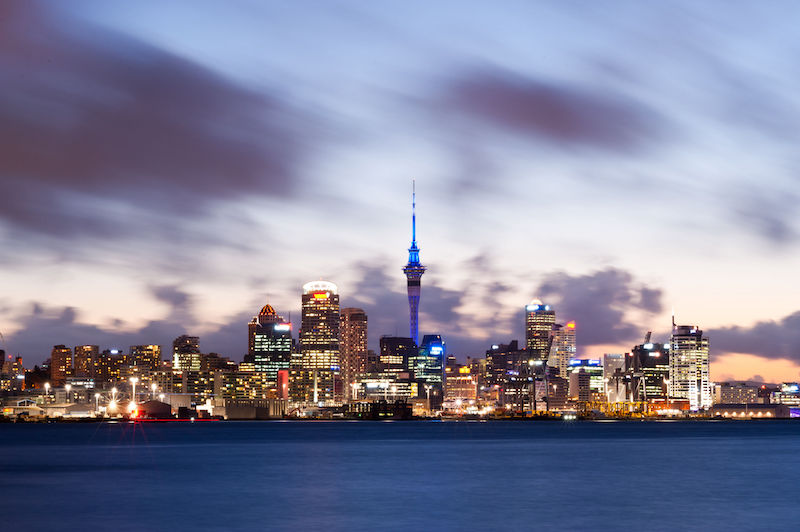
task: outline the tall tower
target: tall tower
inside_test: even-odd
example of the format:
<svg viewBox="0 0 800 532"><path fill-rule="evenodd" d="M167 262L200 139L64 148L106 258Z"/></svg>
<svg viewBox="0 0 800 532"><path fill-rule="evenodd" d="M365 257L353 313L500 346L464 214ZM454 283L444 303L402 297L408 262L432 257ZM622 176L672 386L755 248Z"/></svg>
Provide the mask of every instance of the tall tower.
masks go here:
<svg viewBox="0 0 800 532"><path fill-rule="evenodd" d="M415 181L412 181L412 239L411 246L408 250L409 254L408 264L402 269L407 278L407 288L409 304L410 318L410 337L417 346L419 342L418 323L418 310L421 288L421 276L425 273L426 269L419 261L419 250L416 240L415 195Z"/></svg>

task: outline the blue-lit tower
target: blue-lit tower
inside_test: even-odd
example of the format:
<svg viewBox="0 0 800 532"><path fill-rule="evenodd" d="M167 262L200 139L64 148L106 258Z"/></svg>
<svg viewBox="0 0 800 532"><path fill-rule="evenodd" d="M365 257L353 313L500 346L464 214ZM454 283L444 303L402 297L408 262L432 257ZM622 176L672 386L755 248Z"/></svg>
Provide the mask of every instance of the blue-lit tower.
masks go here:
<svg viewBox="0 0 800 532"><path fill-rule="evenodd" d="M419 345L418 320L418 310L421 288L421 278L426 269L419 261L419 250L416 240L415 195L415 182L412 180L412 241L409 250L409 257L407 265L402 269L407 278L407 287L410 315L410 335L415 345Z"/></svg>

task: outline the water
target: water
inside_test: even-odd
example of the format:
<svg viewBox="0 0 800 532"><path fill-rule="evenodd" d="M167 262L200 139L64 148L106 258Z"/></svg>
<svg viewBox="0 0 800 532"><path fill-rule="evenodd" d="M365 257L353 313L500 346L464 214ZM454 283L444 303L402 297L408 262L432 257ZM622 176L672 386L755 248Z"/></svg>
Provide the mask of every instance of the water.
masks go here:
<svg viewBox="0 0 800 532"><path fill-rule="evenodd" d="M737 530L796 529L800 511L797 486L800 473L800 422L749 422L220 422L157 424L102 424L0 425L0 530L407 530Z"/></svg>

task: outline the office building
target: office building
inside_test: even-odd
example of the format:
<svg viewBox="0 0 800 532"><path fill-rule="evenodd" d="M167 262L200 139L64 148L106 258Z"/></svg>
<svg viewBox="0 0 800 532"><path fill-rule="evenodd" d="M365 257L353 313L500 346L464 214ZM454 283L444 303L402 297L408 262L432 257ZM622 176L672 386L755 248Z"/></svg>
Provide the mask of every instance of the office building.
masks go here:
<svg viewBox="0 0 800 532"><path fill-rule="evenodd" d="M339 348L340 314L338 288L334 283L323 281L313 281L303 285L301 329L299 335L299 340L302 357L301 362L303 369L311 370L318 369L338 372L340 368Z"/></svg>
<svg viewBox="0 0 800 532"><path fill-rule="evenodd" d="M130 346L128 365L137 366L152 371L156 371L160 369L162 350L160 345L148 344L140 345Z"/></svg>
<svg viewBox="0 0 800 532"><path fill-rule="evenodd" d="M712 407L712 393L709 374L709 342L698 327L687 325L676 326L673 322L673 328L669 361L670 375L668 387L670 398L689 399L691 410L703 410Z"/></svg>
<svg viewBox="0 0 800 532"><path fill-rule="evenodd" d="M625 370L626 356L622 354L605 354L603 358L603 377L605 389L604 391L607 403L612 403L625 402L627 399L627 388L625 374Z"/></svg>
<svg viewBox="0 0 800 532"><path fill-rule="evenodd" d="M266 373L268 381L277 382L278 371L290 369L293 345L291 324L276 313L272 306L267 304L261 310L248 324L248 355L245 360L254 364L254 371Z"/></svg>
<svg viewBox="0 0 800 532"><path fill-rule="evenodd" d="M367 316L363 309L357 308L345 308L341 310L340 331L340 358L341 376L344 388L348 397L352 395L351 390L357 383L359 376L367 373L368 357L367 343L368 339L368 321Z"/></svg>
<svg viewBox="0 0 800 532"><path fill-rule="evenodd" d="M626 371L630 377L629 384L629 396L632 401L641 402L657 399L666 399L668 395L668 389L670 366L670 344L650 342L648 336L645 343L635 346L632 351L626 355Z"/></svg>
<svg viewBox="0 0 800 532"><path fill-rule="evenodd" d="M95 378L95 368L99 354L99 346L95 345L82 345L74 347L74 353L73 372L74 376L82 378Z"/></svg>
<svg viewBox="0 0 800 532"><path fill-rule="evenodd" d="M549 356L547 363L548 366L558 369L558 376L566 377L569 365L569 361L576 358L576 325L573 320L565 324L557 324L553 325L551 336L552 338Z"/></svg>
<svg viewBox="0 0 800 532"><path fill-rule="evenodd" d="M183 335L173 340L173 356L172 367L173 371L201 371L201 358L199 344L199 337Z"/></svg>
<svg viewBox="0 0 800 532"><path fill-rule="evenodd" d="M51 352L50 377L50 383L52 387L59 387L64 385L68 376L72 375L73 367L72 349L63 345L55 345Z"/></svg>
<svg viewBox="0 0 800 532"><path fill-rule="evenodd" d="M525 307L526 323L526 348L530 358L534 360L545 361L549 358L552 332L554 328L556 316L554 310L548 305L543 304L541 300L535 299Z"/></svg>
<svg viewBox="0 0 800 532"><path fill-rule="evenodd" d="M393 380L398 378L399 374L410 372L410 365L416 362L415 358L419 350L411 337L404 337L384 336L380 338L379 371L383 378L391 379Z"/></svg>

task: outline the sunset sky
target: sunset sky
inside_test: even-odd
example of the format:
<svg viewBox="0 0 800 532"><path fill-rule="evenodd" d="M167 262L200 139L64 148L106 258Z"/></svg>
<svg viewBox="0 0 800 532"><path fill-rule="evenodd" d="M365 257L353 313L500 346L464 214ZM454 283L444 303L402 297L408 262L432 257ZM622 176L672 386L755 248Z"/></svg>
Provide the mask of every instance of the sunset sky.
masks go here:
<svg viewBox="0 0 800 532"><path fill-rule="evenodd" d="M523 338L523 306L536 296L555 307L559 321L576 320L579 356L628 351L651 329L659 342L667 338L673 308L678 322L699 325L710 337L713 379L799 380L800 376L800 220L800 34L797 2L435 2L97 2L8 2L0 4L0 325L1 348L24 355L27 366L45 360L54 344L101 344L101 348L146 343L168 344L181 333L201 336L201 348L240 360L247 349L246 323L266 301L299 325L301 285L320 278L338 283L342 304L367 310L371 346L384 334L409 334L403 271L410 239L410 181L416 178L418 235L423 265L420 333L440 333L458 357L482 355L491 344Z"/></svg>

